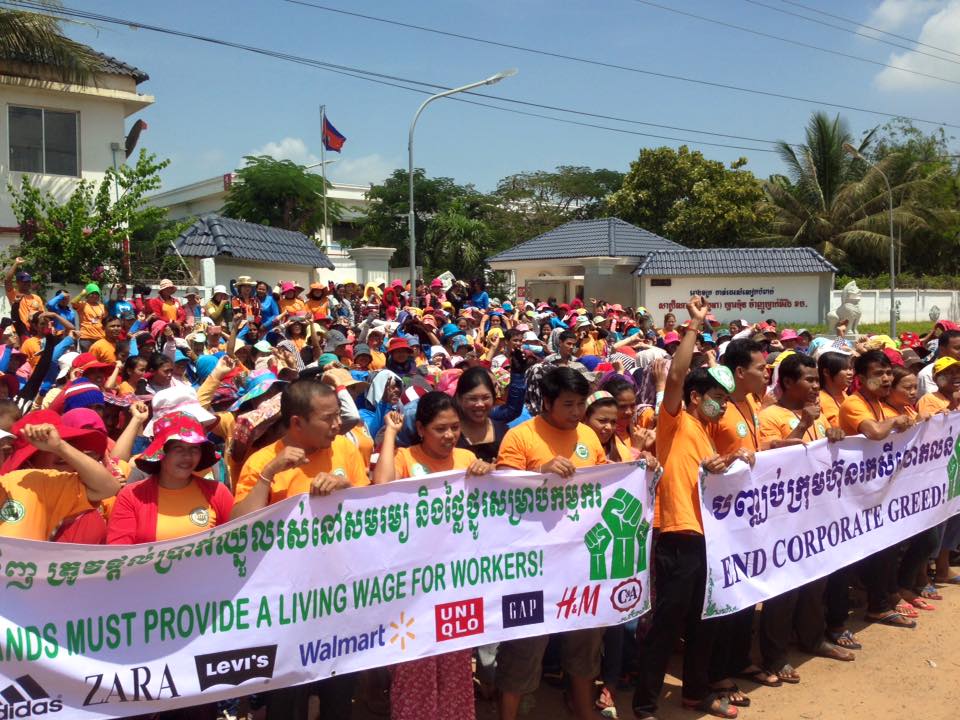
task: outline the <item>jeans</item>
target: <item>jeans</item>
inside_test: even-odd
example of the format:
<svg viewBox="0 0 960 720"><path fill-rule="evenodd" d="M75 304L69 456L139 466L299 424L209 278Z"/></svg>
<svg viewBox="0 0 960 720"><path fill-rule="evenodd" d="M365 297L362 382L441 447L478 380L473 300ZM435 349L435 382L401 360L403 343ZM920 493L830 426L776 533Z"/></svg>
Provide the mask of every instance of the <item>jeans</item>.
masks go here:
<svg viewBox="0 0 960 720"><path fill-rule="evenodd" d="M705 587L706 569L705 541L702 535L677 533L662 533L658 538L654 556L656 568L656 598L651 626L641 645L639 661L639 670L632 707L637 711L651 713L656 711L657 701L662 690L667 664L679 638L683 636L686 641L683 663L683 699L700 702L709 694L709 666L715 638L719 625L715 620L701 620Z"/></svg>

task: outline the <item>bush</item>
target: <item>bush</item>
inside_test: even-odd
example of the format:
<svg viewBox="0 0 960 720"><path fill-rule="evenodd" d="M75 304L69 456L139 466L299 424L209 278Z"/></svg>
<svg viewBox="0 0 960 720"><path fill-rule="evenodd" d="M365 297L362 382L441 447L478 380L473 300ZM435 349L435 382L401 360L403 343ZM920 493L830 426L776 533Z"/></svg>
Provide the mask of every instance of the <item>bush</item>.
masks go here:
<svg viewBox="0 0 960 720"><path fill-rule="evenodd" d="M896 287L907 289L946 289L951 290L960 289L960 275L918 275L908 272L896 275ZM839 290L851 281L855 280L860 289L888 289L890 285L890 277L888 273L871 277L859 277L844 275L837 275L835 279L835 288Z"/></svg>

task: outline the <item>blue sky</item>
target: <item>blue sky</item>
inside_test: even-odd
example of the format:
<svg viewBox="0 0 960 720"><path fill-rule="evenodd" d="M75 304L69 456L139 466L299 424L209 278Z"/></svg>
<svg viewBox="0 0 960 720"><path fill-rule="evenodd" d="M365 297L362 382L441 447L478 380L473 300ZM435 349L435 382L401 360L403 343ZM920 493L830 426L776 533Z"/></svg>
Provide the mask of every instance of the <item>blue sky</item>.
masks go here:
<svg viewBox="0 0 960 720"><path fill-rule="evenodd" d="M320 155L319 105L325 102L329 118L348 139L341 157L329 172L331 179L363 183L381 181L394 167L405 167L409 120L423 96L245 52L116 25L71 26L68 34L147 71L151 77L140 89L157 97L155 105L138 115L150 125L140 144L172 161L164 176L164 190L218 175L240 166L243 155L261 151L307 164ZM161 3L133 3L116 0L66 0L66 6L203 34L339 64L451 86L472 82L505 68L517 67L520 73L489 90L494 93L539 103L645 121L773 140L799 141L814 104L756 96L586 65L399 28L273 0L166 0ZM826 54L699 21L629 0L519 0L390 2L383 0L326 0L330 6L502 41L652 70L933 119L957 118L960 105L958 86ZM642 147L680 143L573 126L442 100L430 106L418 124L415 162L432 176L444 175L489 191L506 174L572 164L625 170ZM658 0L661 4L960 82L960 54L948 63L778 13L744 0ZM960 53L960 0L800 0L809 5ZM590 122L687 138L708 157L727 162L746 155L751 170L763 177L782 169L775 154L697 145L705 136L582 118ZM885 121L881 116L842 111L856 134ZM812 15L781 0L763 0L768 5ZM718 142L769 148L768 144L713 138Z"/></svg>

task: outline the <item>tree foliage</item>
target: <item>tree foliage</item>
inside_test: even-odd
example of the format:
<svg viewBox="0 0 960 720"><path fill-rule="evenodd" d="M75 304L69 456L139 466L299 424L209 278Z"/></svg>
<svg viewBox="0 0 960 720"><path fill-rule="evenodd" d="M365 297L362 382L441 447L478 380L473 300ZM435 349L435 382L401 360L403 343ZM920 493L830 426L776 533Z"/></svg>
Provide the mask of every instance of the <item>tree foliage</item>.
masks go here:
<svg viewBox="0 0 960 720"><path fill-rule="evenodd" d="M47 65L54 71L59 79L64 82L84 85L94 83L96 73L103 68L103 58L91 49L68 38L63 34L60 21L50 15L14 9L2 9L0 13L0 57L8 59L16 58L28 63ZM56 0L38 0L53 13L63 5Z"/></svg>
<svg viewBox="0 0 960 720"><path fill-rule="evenodd" d="M606 207L608 213L689 247L731 247L744 244L751 238L763 231L772 218L772 213L761 206L763 191L761 183L745 168L746 160L740 159L727 168L723 163L705 158L700 152L682 146L677 150L667 147L642 149L637 160L633 161L621 187L609 197Z"/></svg>
<svg viewBox="0 0 960 720"><path fill-rule="evenodd" d="M287 160L277 160L269 156L245 156L245 166L236 171L237 177L228 190L223 212L224 216L253 223L296 231L312 236L323 227L324 217L323 203L324 179L321 175L308 172L306 167ZM327 202L328 221L330 226L341 217L344 209L340 203L328 197ZM327 182L327 192L332 186Z"/></svg>
<svg viewBox="0 0 960 720"><path fill-rule="evenodd" d="M141 149L135 165L121 165L118 169L108 168L102 181L97 185L87 180L81 180L66 202L61 203L49 193L41 190L32 183L29 175L24 175L19 188L10 186L13 211L20 227L20 244L12 249L11 255L23 256L32 272L40 281L71 282L85 282L89 280L113 280L124 276L124 241L130 234L155 222L162 209L146 207L144 198L147 193L160 187L159 173L170 161L158 161L155 156Z"/></svg>

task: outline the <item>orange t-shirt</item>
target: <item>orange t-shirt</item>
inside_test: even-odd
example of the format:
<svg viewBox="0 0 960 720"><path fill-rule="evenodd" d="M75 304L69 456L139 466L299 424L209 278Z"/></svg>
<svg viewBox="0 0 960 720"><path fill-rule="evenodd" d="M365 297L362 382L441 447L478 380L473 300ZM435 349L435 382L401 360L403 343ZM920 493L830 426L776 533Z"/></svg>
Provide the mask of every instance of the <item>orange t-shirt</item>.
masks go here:
<svg viewBox="0 0 960 720"><path fill-rule="evenodd" d="M637 422L638 426L645 429L655 429L656 425L656 413L654 408L649 406L644 408L641 412Z"/></svg>
<svg viewBox="0 0 960 720"><path fill-rule="evenodd" d="M584 340L580 347L581 351L580 355L592 355L601 357L605 357L606 353L606 341L599 339L590 339Z"/></svg>
<svg viewBox="0 0 960 720"><path fill-rule="evenodd" d="M86 496L86 489L77 474L51 470L25 469L10 472L0 476L0 537L48 541L65 518L93 509Z"/></svg>
<svg viewBox="0 0 960 720"><path fill-rule="evenodd" d="M116 348L114 344L104 338L97 341L91 345L89 351L96 357L98 361L106 363L115 363L117 359L116 352Z"/></svg>
<svg viewBox="0 0 960 720"><path fill-rule="evenodd" d="M136 388L126 381L122 381L118 387L117 391L119 396L125 396L132 395L136 394Z"/></svg>
<svg viewBox="0 0 960 720"><path fill-rule="evenodd" d="M40 360L40 354L42 349L40 339L34 336L31 336L21 343L20 351L26 356L28 362L31 366L36 367Z"/></svg>
<svg viewBox="0 0 960 720"><path fill-rule="evenodd" d="M949 409L950 402L941 392L937 392L925 394L919 400L917 406L917 410L921 413L932 415Z"/></svg>
<svg viewBox="0 0 960 720"><path fill-rule="evenodd" d="M657 430L656 455L664 470L657 490L654 523L662 532L692 532L703 535L703 529L698 490L702 462L717 453L706 427L695 417L681 408L676 415L670 415L666 408L661 405Z"/></svg>
<svg viewBox="0 0 960 720"><path fill-rule="evenodd" d="M329 448L318 450L311 454L307 463L298 467L274 475L271 485L268 504L273 504L289 497L308 492L313 479L321 472L347 477L353 487L369 485L369 480L362 456L357 448L343 436L337 436ZM235 492L236 501L240 502L257 483L263 470L286 446L282 439L262 448L254 453L246 460L240 473Z"/></svg>
<svg viewBox="0 0 960 720"><path fill-rule="evenodd" d="M106 307L102 302L94 305L82 300L72 303L77 312L80 324L79 333L80 339L87 340L97 340L105 337L105 333L102 325L102 320L106 313Z"/></svg>
<svg viewBox="0 0 960 720"><path fill-rule="evenodd" d="M186 487L174 490L158 486L158 495L156 541L170 540L194 534L215 527L217 523L216 511L207 500L196 482L190 482Z"/></svg>
<svg viewBox="0 0 960 720"><path fill-rule="evenodd" d="M772 405L760 411L760 440L762 445L767 445L775 440L787 439L800 423L800 419L794 411L779 405ZM804 433L802 440L804 444L826 437L826 431L831 426L821 411L821 415Z"/></svg>
<svg viewBox="0 0 960 720"><path fill-rule="evenodd" d="M374 448L374 442L367 429L365 424L361 422L344 436L349 440L357 447L363 459L365 466L369 467Z"/></svg>
<svg viewBox="0 0 960 720"><path fill-rule="evenodd" d="M329 300L325 296L323 299L319 300L308 298L304 304L305 309L315 318L319 316L326 316L330 313L328 312Z"/></svg>
<svg viewBox="0 0 960 720"><path fill-rule="evenodd" d="M30 328L30 319L33 314L45 310L42 298L38 295L29 293L23 294L19 293L16 289L11 287L6 289L6 295L11 306L19 299L20 300L19 311L20 320L26 328Z"/></svg>
<svg viewBox="0 0 960 720"><path fill-rule="evenodd" d="M846 435L856 435L861 434L859 428L861 423L865 421L875 421L879 422L889 418L897 417L898 413L888 406L878 401L868 402L859 392L848 396L841 406L839 415L840 425Z"/></svg>
<svg viewBox="0 0 960 720"><path fill-rule="evenodd" d="M841 404L848 396L845 391L842 395L842 399L839 404L831 394L822 389L819 396L821 411L821 417L832 427L840 427L839 417Z"/></svg>
<svg viewBox="0 0 960 720"><path fill-rule="evenodd" d="M502 439L497 462L498 466L538 472L543 465L558 456L569 459L576 467L589 467L606 463L606 454L594 431L588 426L580 422L575 430L562 430L551 425L541 416L537 416L509 430Z"/></svg>
<svg viewBox="0 0 960 720"><path fill-rule="evenodd" d="M749 393L743 403L735 403L732 398L728 400L725 413L717 423L711 423L707 429L716 449L717 453L725 455L743 449L755 452L759 451L759 404Z"/></svg>
<svg viewBox="0 0 960 720"><path fill-rule="evenodd" d="M470 450L460 448L453 448L451 455L444 459L438 459L427 455L419 444L410 447L398 449L395 455L395 475L396 479L412 478L445 471L468 468L477 458Z"/></svg>
<svg viewBox="0 0 960 720"><path fill-rule="evenodd" d="M383 353L371 348L371 362L369 366L369 370L377 370L384 369L386 365L386 358L385 353Z"/></svg>
<svg viewBox="0 0 960 720"><path fill-rule="evenodd" d="M278 303L279 308L281 312L286 312L290 314L300 313L304 311L306 306L303 300L299 298L287 299L281 298Z"/></svg>
<svg viewBox="0 0 960 720"><path fill-rule="evenodd" d="M176 299L172 297L168 298L161 298L161 311L162 319L168 322L176 322L178 313L180 306L180 302Z"/></svg>

